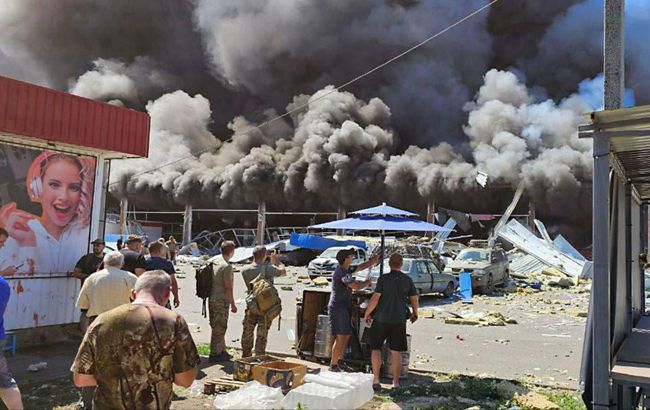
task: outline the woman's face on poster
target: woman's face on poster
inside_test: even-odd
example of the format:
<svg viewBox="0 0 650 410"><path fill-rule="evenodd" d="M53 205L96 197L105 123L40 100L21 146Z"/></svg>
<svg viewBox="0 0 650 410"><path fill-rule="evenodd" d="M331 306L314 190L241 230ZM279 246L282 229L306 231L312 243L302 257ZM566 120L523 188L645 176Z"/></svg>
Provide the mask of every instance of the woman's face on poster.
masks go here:
<svg viewBox="0 0 650 410"><path fill-rule="evenodd" d="M63 227L67 225L75 217L81 198L81 189L82 183L79 168L72 163L62 160L60 160L48 165L43 176L43 190L42 205L44 214L56 225Z"/></svg>

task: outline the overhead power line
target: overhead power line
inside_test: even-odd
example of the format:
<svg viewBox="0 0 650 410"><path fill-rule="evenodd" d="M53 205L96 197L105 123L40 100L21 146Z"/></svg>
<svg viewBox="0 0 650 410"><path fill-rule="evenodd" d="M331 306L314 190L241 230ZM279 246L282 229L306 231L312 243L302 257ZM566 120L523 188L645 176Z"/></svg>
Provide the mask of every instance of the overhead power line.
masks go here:
<svg viewBox="0 0 650 410"><path fill-rule="evenodd" d="M260 130L264 127L303 109L315 102L323 99L335 92L337 92L351 85L368 76L394 62L419 48L456 27L497 3L500 0L493 0L488 3L422 41L395 56L367 71L336 87L321 95L282 114L265 121L253 127L247 131L238 135L246 135L252 131L256 130ZM194 158L204 153L208 152L211 148L205 148L194 152L189 155L163 164L153 168L132 174L131 177L134 177L157 171L161 169L186 160ZM224 144L233 140L234 136L222 141ZM108 185L119 184L121 181L114 181Z"/></svg>

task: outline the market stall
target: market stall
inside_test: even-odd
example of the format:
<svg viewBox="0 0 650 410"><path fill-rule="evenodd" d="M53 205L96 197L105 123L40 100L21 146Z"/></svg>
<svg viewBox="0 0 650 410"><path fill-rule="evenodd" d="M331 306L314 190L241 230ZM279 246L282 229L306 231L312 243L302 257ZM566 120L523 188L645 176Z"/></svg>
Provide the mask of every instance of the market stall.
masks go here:
<svg viewBox="0 0 650 410"><path fill-rule="evenodd" d="M79 258L88 252L91 240L104 235L104 208L110 159L146 156L148 148L149 118L147 114L91 100L0 76L0 226L8 232L8 239L0 249L0 270L13 272L6 278L13 290L5 315L5 327L11 330L78 322L79 312L74 306L80 285L80 280L69 276Z"/></svg>
<svg viewBox="0 0 650 410"><path fill-rule="evenodd" d="M320 361L328 361L331 355L331 345L332 341L327 314L327 307L331 291L327 288L308 288L303 291L302 301L297 303L296 314L296 334L298 338L296 345L297 356L305 360ZM364 321L365 307L372 294L369 290L354 291L350 308L350 316L353 332L344 359L348 363L362 368L369 363L370 352L363 336L366 327Z"/></svg>

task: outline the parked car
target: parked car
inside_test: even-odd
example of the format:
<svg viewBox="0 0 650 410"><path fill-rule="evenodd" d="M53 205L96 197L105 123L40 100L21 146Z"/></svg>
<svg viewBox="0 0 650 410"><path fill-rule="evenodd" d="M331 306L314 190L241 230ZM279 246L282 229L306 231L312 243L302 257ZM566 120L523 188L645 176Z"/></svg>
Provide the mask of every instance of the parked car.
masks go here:
<svg viewBox="0 0 650 410"><path fill-rule="evenodd" d="M321 276L329 279L338 265L336 258L337 253L341 250L352 249L356 252L353 259L352 266L360 265L368 260L368 254L365 249L354 246L348 246L346 247L332 247L325 250L316 258L311 261L308 265L308 273L310 278L313 278Z"/></svg>
<svg viewBox="0 0 650 410"><path fill-rule="evenodd" d="M417 290L418 294L441 293L446 297L450 296L454 293L458 286L458 282L457 278L450 274L441 272L432 260L423 258L413 258L405 257L403 260L402 271L412 279ZM373 267L369 274L373 289L376 284L380 269L378 265ZM384 273L387 273L390 269L388 265L388 258L384 262ZM366 278L362 275L356 275L362 279Z"/></svg>
<svg viewBox="0 0 650 410"><path fill-rule="evenodd" d="M503 284L509 278L508 267L508 260L504 250L497 248L482 248L472 247L462 250L445 268L445 272L458 277L461 272L467 272L471 274L472 289L482 293L487 293L492 290L495 285Z"/></svg>

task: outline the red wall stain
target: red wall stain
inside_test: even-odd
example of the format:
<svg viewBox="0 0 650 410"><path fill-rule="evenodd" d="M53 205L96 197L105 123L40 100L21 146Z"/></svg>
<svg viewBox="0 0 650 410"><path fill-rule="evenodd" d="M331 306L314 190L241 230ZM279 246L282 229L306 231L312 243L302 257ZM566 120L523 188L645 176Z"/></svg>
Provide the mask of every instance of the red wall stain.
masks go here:
<svg viewBox="0 0 650 410"><path fill-rule="evenodd" d="M20 280L19 280L16 287L16 293L19 294L25 291L24 290L24 289Z"/></svg>
<svg viewBox="0 0 650 410"><path fill-rule="evenodd" d="M35 326L38 326L39 317L40 316L36 313L33 314L33 319L35 323Z"/></svg>

